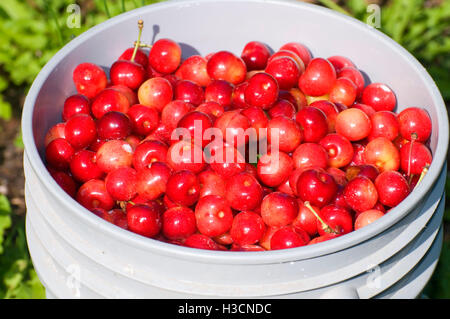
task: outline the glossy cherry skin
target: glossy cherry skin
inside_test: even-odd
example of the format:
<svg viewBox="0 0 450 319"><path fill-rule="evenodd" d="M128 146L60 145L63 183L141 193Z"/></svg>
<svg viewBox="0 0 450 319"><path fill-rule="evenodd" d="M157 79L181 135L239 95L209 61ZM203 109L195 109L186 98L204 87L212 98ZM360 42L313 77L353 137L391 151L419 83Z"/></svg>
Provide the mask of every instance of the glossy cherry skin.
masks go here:
<svg viewBox="0 0 450 319"><path fill-rule="evenodd" d="M232 84L224 80L213 80L205 89L205 102L215 102L224 107L231 106L234 87Z"/></svg>
<svg viewBox="0 0 450 319"><path fill-rule="evenodd" d="M154 200L156 199L166 192L166 185L169 178L171 174L171 170L166 164L159 162L154 162L150 167L142 169L138 171L137 187L136 189L138 194L143 198L147 200Z"/></svg>
<svg viewBox="0 0 450 319"><path fill-rule="evenodd" d="M248 82L243 82L235 86L232 93L231 102L231 106L235 109L245 109L249 107L245 100L245 90L248 86Z"/></svg>
<svg viewBox="0 0 450 319"><path fill-rule="evenodd" d="M309 208L307 208L299 199L299 210L297 216L292 223L293 229L301 229L307 232L310 237L315 236L318 231L317 222L317 218ZM317 213L321 210L317 207L311 206Z"/></svg>
<svg viewBox="0 0 450 319"><path fill-rule="evenodd" d="M431 134L432 129L432 125L431 120L427 112L423 109L415 107L411 107L404 110L398 114L399 130L402 137L408 140L412 139L413 134L415 134L416 141L424 143L423 142L427 141Z"/></svg>
<svg viewBox="0 0 450 319"><path fill-rule="evenodd" d="M362 164L364 165L352 166L348 167L346 171L346 177L348 181L350 181L356 177L361 176L369 178L372 182L374 182L379 173L378 169L373 165L366 165Z"/></svg>
<svg viewBox="0 0 450 319"><path fill-rule="evenodd" d="M226 182L224 178L213 170L211 169L206 169L198 174L200 185L200 198L209 195L216 195L225 198L227 193L226 192Z"/></svg>
<svg viewBox="0 0 450 319"><path fill-rule="evenodd" d="M285 50L292 51L298 55L300 57L306 67L310 62L311 60L311 54L307 48L307 47L300 43L296 42L290 42L281 46L279 50Z"/></svg>
<svg viewBox="0 0 450 319"><path fill-rule="evenodd" d="M47 167L48 171L52 177L56 182L67 194L73 198L75 198L77 191L78 185L70 175L62 171L55 170L50 167Z"/></svg>
<svg viewBox="0 0 450 319"><path fill-rule="evenodd" d="M320 109L314 107L308 106L298 111L296 117L296 121L299 125L303 131L304 141L307 142L319 142L323 137L327 135L328 131L328 125L327 121L326 116Z"/></svg>
<svg viewBox="0 0 450 319"><path fill-rule="evenodd" d="M375 186L378 191L379 195L379 201L384 205L390 207L395 207L408 196L410 192L410 188L406 180L399 172L393 171L387 171L380 174L375 181Z"/></svg>
<svg viewBox="0 0 450 319"><path fill-rule="evenodd" d="M210 117L213 121L223 114L225 112L223 106L216 102L211 101L200 104L196 109L195 107L195 111L202 112L209 115Z"/></svg>
<svg viewBox="0 0 450 319"><path fill-rule="evenodd" d="M261 139L267 136L267 130L266 130L268 127L269 119L265 112L259 107L250 106L242 110L240 113L245 116L249 121L251 129L252 128L256 131L257 139Z"/></svg>
<svg viewBox="0 0 450 319"><path fill-rule="evenodd" d="M132 163L133 155L133 150L130 144L124 141L120 140L111 140L104 143L98 150L96 154L96 160L98 167L107 173L113 170L122 167L130 167Z"/></svg>
<svg viewBox="0 0 450 319"><path fill-rule="evenodd" d="M273 76L277 81L280 89L284 90L288 90L292 88L296 85L301 74L301 70L297 63L293 58L285 56L280 56L270 61L265 68L265 72Z"/></svg>
<svg viewBox="0 0 450 319"><path fill-rule="evenodd" d="M184 139L189 138L191 142L204 148L211 140L204 138L206 130L212 128L213 124L211 118L206 114L202 112L197 111L193 111L186 114L179 120L178 124L178 128L186 129L190 136L183 136Z"/></svg>
<svg viewBox="0 0 450 319"><path fill-rule="evenodd" d="M60 138L65 139L65 123L57 123L48 130L44 140L44 144L46 148L47 147L49 143L55 139Z"/></svg>
<svg viewBox="0 0 450 319"><path fill-rule="evenodd" d="M268 109L278 98L279 88L278 84L276 80L273 76L265 72L261 72L254 75L248 80L248 84L245 90L245 102L250 105L260 107L264 109Z"/></svg>
<svg viewBox="0 0 450 319"><path fill-rule="evenodd" d="M327 233L325 234L314 238L307 244L310 245L316 244L327 241L334 238L338 237L338 235L333 233Z"/></svg>
<svg viewBox="0 0 450 319"><path fill-rule="evenodd" d="M139 103L147 106L152 107L160 111L172 100L173 96L173 89L171 83L167 79L160 77L155 77L145 81L138 89L138 95Z"/></svg>
<svg viewBox="0 0 450 319"><path fill-rule="evenodd" d="M187 238L196 232L196 224L195 213L190 209L186 207L174 207L165 211L162 216L162 232L165 237L171 240L182 240Z"/></svg>
<svg viewBox="0 0 450 319"><path fill-rule="evenodd" d="M261 204L261 216L265 224L269 226L278 227L288 225L294 221L298 214L298 208L299 210L297 199L294 197L281 192L273 192L265 196Z"/></svg>
<svg viewBox="0 0 450 319"><path fill-rule="evenodd" d="M129 230L143 236L152 238L159 234L162 226L162 222L160 213L151 206L141 205L140 204L134 206L127 210L127 218Z"/></svg>
<svg viewBox="0 0 450 319"><path fill-rule="evenodd" d="M297 181L297 191L299 196L303 201L307 201L311 203L311 204L320 208L324 206L330 202L336 194L338 187L335 181L332 176L324 171L317 169L308 169L303 172L299 177Z"/></svg>
<svg viewBox="0 0 450 319"><path fill-rule="evenodd" d="M293 51L289 50L280 50L272 54L268 60L268 64L272 62L272 61L281 57L288 57L293 59L296 63L299 69L301 75L305 70L305 66L303 61L298 55L298 54Z"/></svg>
<svg viewBox="0 0 450 319"><path fill-rule="evenodd" d="M398 170L400 165L400 156L399 152L393 143L389 140L383 137L379 137L371 141L366 145L363 156L365 164L370 164L376 166L381 173L388 170Z"/></svg>
<svg viewBox="0 0 450 319"><path fill-rule="evenodd" d="M298 82L298 86L304 94L311 96L321 96L326 94L330 92L334 85L336 81L336 72L332 64L328 60L321 58L313 58L307 66L304 73L300 77Z"/></svg>
<svg viewBox="0 0 450 319"><path fill-rule="evenodd" d="M66 122L65 129L65 137L68 142L76 149L80 149L84 148L88 146L93 142L94 142L97 136L97 131L95 122L90 115L83 114L79 114L72 117Z"/></svg>
<svg viewBox="0 0 450 319"><path fill-rule="evenodd" d="M92 103L91 108L93 116L98 119L102 117L105 114L112 111L116 111L124 113L127 113L130 106L130 102L126 95L115 89L107 88L99 93L95 98Z"/></svg>
<svg viewBox="0 0 450 319"><path fill-rule="evenodd" d="M417 174L421 174L424 168L430 165L432 161L432 155L428 147L423 144L419 142L409 142L403 146L400 151L400 166L403 172L407 173L408 175Z"/></svg>
<svg viewBox="0 0 450 319"><path fill-rule="evenodd" d="M361 102L368 105L373 107L377 111L393 111L397 103L397 101L394 93L386 84L380 83L372 83L365 87L362 93Z"/></svg>
<svg viewBox="0 0 450 319"><path fill-rule="evenodd" d="M137 182L137 174L136 170L130 167L122 167L124 168L119 168L108 173L105 179L105 185L108 192L114 200L121 201L129 201L135 196L137 192L136 188Z"/></svg>
<svg viewBox="0 0 450 319"><path fill-rule="evenodd" d="M193 82L200 86L205 87L211 83L211 79L207 71L207 61L204 57L197 55L193 55L184 60L180 66L177 70L175 74L177 77L183 80L188 80Z"/></svg>
<svg viewBox="0 0 450 319"><path fill-rule="evenodd" d="M356 103L352 105L351 108L355 108L360 110L364 112L369 118L376 113L376 112L373 107L370 106L365 104L360 103Z"/></svg>
<svg viewBox="0 0 450 319"><path fill-rule="evenodd" d="M291 119L295 119L296 111L294 104L287 100L283 99L279 99L279 100L275 102L271 108L267 112L271 119L279 116L284 116Z"/></svg>
<svg viewBox="0 0 450 319"><path fill-rule="evenodd" d="M209 144L205 150L205 157L207 158L211 168L217 173L225 179L227 179L246 170L245 159L237 149L225 143L225 144L220 141L218 142Z"/></svg>
<svg viewBox="0 0 450 319"><path fill-rule="evenodd" d="M165 162L166 160L168 148L165 144L160 141L156 140L147 140L139 144L136 148L133 155L133 166L138 170L143 168L148 167L154 162Z"/></svg>
<svg viewBox="0 0 450 319"><path fill-rule="evenodd" d="M263 220L261 216L253 212L249 211L244 211L239 213L234 217L232 225L230 232L231 237L234 243L238 245L251 245L257 243L261 239L265 232L266 228Z"/></svg>
<svg viewBox="0 0 450 319"><path fill-rule="evenodd" d="M109 210L113 208L115 203L113 199L106 190L105 184L104 180L92 179L82 185L78 190L76 197L77 202L89 210L92 210L96 208L102 208L106 210Z"/></svg>
<svg viewBox="0 0 450 319"><path fill-rule="evenodd" d="M153 44L151 48L149 54L149 65L158 72L164 74L168 74L173 72L177 69L180 64L181 60L181 55L182 51L180 46L174 41L169 39L160 39Z"/></svg>
<svg viewBox="0 0 450 319"><path fill-rule="evenodd" d="M80 150L74 154L70 162L70 170L73 177L77 180L81 182L86 182L91 179L100 179L104 176L104 172L100 169L96 163L96 153L88 150Z"/></svg>
<svg viewBox="0 0 450 319"><path fill-rule="evenodd" d="M170 146L167 153L166 160L167 164L175 171L182 170L189 170L195 173L199 173L204 169L206 165L205 161L201 147L186 141L180 141L175 143Z"/></svg>
<svg viewBox="0 0 450 319"><path fill-rule="evenodd" d="M208 74L212 79L217 80L224 80L235 85L239 84L245 80L246 72L247 72L245 62L240 58L236 56L232 53L227 51L220 51L215 53L211 56L207 62L207 70Z"/></svg>
<svg viewBox="0 0 450 319"><path fill-rule="evenodd" d="M357 141L363 139L369 135L372 129L372 125L369 116L359 109L355 108L349 108L339 113L336 119L335 127L337 133L345 137L351 141Z"/></svg>
<svg viewBox="0 0 450 319"><path fill-rule="evenodd" d="M276 147L277 143L280 151L288 153L293 151L299 146L303 139L303 135L302 131L297 123L293 120L286 117L279 116L270 120L267 126L268 129L267 134L267 138L272 147Z"/></svg>
<svg viewBox="0 0 450 319"><path fill-rule="evenodd" d="M159 123L159 114L157 110L140 104L135 104L129 109L127 114L131 122L132 128L132 132L138 135L145 136L149 134L156 129Z"/></svg>
<svg viewBox="0 0 450 319"><path fill-rule="evenodd" d="M97 127L98 137L105 140L110 139L123 139L131 134L132 125L130 120L128 116L123 113L119 112L112 111L107 113L97 120Z"/></svg>
<svg viewBox="0 0 450 319"><path fill-rule="evenodd" d="M147 68L148 64L148 57L146 53L141 49L138 48L134 60L135 62L140 64L145 68ZM127 49L126 49L117 60L131 60L132 57L134 52L135 47L131 47Z"/></svg>
<svg viewBox="0 0 450 319"><path fill-rule="evenodd" d="M341 135L332 133L334 134L329 134L320 140L319 144L324 147L328 154L328 164L329 166L338 168L346 166L352 161L354 153L353 147L351 143L348 139Z"/></svg>
<svg viewBox="0 0 450 319"><path fill-rule="evenodd" d="M117 91L121 93L126 97L129 102L129 104L130 106L138 103L138 99L137 95L134 90L133 90L126 86L121 84L117 84L119 85L111 85L106 88L111 89L112 89Z"/></svg>
<svg viewBox="0 0 450 319"><path fill-rule="evenodd" d="M307 245L309 241L309 237L306 232L300 229L295 230L291 227L282 227L273 234L271 238L270 243L271 250L275 250L292 248L299 247Z"/></svg>
<svg viewBox="0 0 450 319"><path fill-rule="evenodd" d="M68 168L74 154L75 154L75 150L68 141L62 138L56 138L47 145L45 153L46 162L53 168L59 170L64 170Z"/></svg>
<svg viewBox="0 0 450 319"><path fill-rule="evenodd" d="M393 112L385 111L379 111L374 114L370 117L371 121L372 127L371 133L369 134L368 139L371 140L378 137L384 137L392 141L398 136L399 132L399 126L398 122L397 117Z"/></svg>
<svg viewBox="0 0 450 319"><path fill-rule="evenodd" d="M248 71L255 70L261 70L265 68L267 64L267 60L268 60L270 56L270 52L268 48L264 43L257 41L252 41L247 43L244 48L241 54L241 58L245 63Z"/></svg>
<svg viewBox="0 0 450 319"><path fill-rule="evenodd" d="M227 181L226 188L226 198L231 207L236 210L243 211L252 210L256 208L260 205L263 198L263 190L257 179L250 174L245 172L243 172L234 176Z"/></svg>
<svg viewBox="0 0 450 319"><path fill-rule="evenodd" d="M329 101L336 103L341 103L348 107L354 103L357 96L357 87L350 79L343 77L337 78L334 84L329 93Z"/></svg>
<svg viewBox="0 0 450 319"><path fill-rule="evenodd" d="M346 78L353 82L356 86L357 92L356 97L358 98L360 97L365 86L365 81L363 76L361 72L354 67L345 67L337 71L337 78Z"/></svg>
<svg viewBox="0 0 450 319"><path fill-rule="evenodd" d="M323 225L318 219L317 221L318 234L322 236L330 233L338 235L343 235L353 231L353 223L352 216L349 211L344 208L333 205L327 205L321 209L319 214L321 218L326 225Z"/></svg>
<svg viewBox="0 0 450 319"><path fill-rule="evenodd" d="M211 250L224 250L226 249L222 246L216 243L213 239L208 236L201 234L196 233L186 238L184 244L187 248L188 247L200 249Z"/></svg>
<svg viewBox="0 0 450 319"><path fill-rule="evenodd" d="M295 168L303 170L310 168L317 167L322 168L326 168L328 164L328 156L327 151L324 147L319 144L315 143L301 143L293 153L292 157L294 162Z"/></svg>
<svg viewBox="0 0 450 319"><path fill-rule="evenodd" d="M372 209L366 211L359 214L355 221L354 225L354 229L357 230L370 224L376 220L384 216L384 213L381 211L376 209Z"/></svg>
<svg viewBox="0 0 450 319"><path fill-rule="evenodd" d="M170 200L180 205L185 206L191 206L196 203L199 198L200 192L200 183L198 178L195 174L190 171L184 170L176 172L169 177L166 188L166 194Z"/></svg>
<svg viewBox="0 0 450 319"><path fill-rule="evenodd" d="M73 74L73 80L75 85L78 92L79 93L85 96L89 99L93 98L101 91L106 87L108 82L106 74L102 68L95 64L91 63L81 63L74 69Z"/></svg>
<svg viewBox="0 0 450 319"><path fill-rule="evenodd" d="M327 100L320 100L312 102L309 106L314 107L320 110L325 114L327 123L328 123L328 132L330 133L334 133L335 131L335 125L336 119L339 113L339 112L335 104Z"/></svg>
<svg viewBox="0 0 450 319"><path fill-rule="evenodd" d="M173 100L164 106L161 113L161 124L165 125L170 130L174 130L178 125L179 120L185 115L194 109L193 105L187 102L179 100ZM170 132L171 134L174 132Z"/></svg>
<svg viewBox="0 0 450 319"><path fill-rule="evenodd" d="M224 140L230 145L238 148L247 143L249 139L249 135L243 133L250 127L250 123L247 117L241 114L240 110L231 110L233 111L224 112L214 123L214 127L220 129Z"/></svg>
<svg viewBox="0 0 450 319"><path fill-rule="evenodd" d="M221 235L230 230L233 220L233 216L232 211L226 199L215 195L210 195L200 198L195 208L195 215L198 229L200 233L212 237Z"/></svg>
<svg viewBox="0 0 450 319"><path fill-rule="evenodd" d="M195 106L200 105L204 100L204 91L202 87L191 81L187 80L179 80L174 87L174 99L184 101L190 103Z"/></svg>
<svg viewBox="0 0 450 319"><path fill-rule="evenodd" d="M83 95L79 94L75 94L67 98L64 103L62 114L63 121L66 121L71 117L78 114L85 114L90 115L90 103L88 98Z"/></svg>
<svg viewBox="0 0 450 319"><path fill-rule="evenodd" d="M365 177L360 176L353 179L345 186L344 193L344 197L348 205L354 210L358 212L366 211L373 208L377 202L379 194L378 195L377 189L374 184L370 179Z"/></svg>
<svg viewBox="0 0 450 319"><path fill-rule="evenodd" d="M136 90L143 83L146 78L146 71L142 65L136 62L125 60L118 60L112 64L110 71L110 78L113 85L121 84L126 86L133 90Z"/></svg>
<svg viewBox="0 0 450 319"><path fill-rule="evenodd" d="M268 152L259 159L257 166L257 172L259 180L265 185L271 187L276 187L284 183L288 179L294 168L294 163L291 157L287 154L283 152Z"/></svg>
<svg viewBox="0 0 450 319"><path fill-rule="evenodd" d="M336 71L337 72L341 71L343 68L350 67L355 67L354 63L349 59L347 57L341 56L330 56L332 57L328 57L327 59L334 67Z"/></svg>

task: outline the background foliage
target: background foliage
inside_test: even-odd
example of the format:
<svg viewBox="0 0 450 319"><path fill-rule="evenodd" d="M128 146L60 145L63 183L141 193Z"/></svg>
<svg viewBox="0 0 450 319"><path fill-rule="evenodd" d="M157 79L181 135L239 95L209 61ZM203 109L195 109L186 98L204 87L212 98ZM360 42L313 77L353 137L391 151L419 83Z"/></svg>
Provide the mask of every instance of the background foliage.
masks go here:
<svg viewBox="0 0 450 319"><path fill-rule="evenodd" d="M23 101L29 87L42 67L64 44L91 27L113 16L132 9L159 1L143 0L0 0L0 115L1 123L20 119ZM367 9L368 3L378 3L381 7L381 30L410 51L425 67L435 80L447 104L450 105L450 1L438 0L395 0L385 1L351 0L346 1L318 0L312 1L366 22L371 13ZM0 187L0 298L45 298L44 290L35 273L28 253L24 230L24 217L14 209ZM432 298L450 298L450 241L447 235L440 262L432 280L425 291L425 296ZM81 8L81 28L70 29L65 25L71 12L67 12L67 7L76 2ZM446 206L445 218L447 226L450 221L450 207ZM19 133L14 144L17 149L23 147ZM450 180L447 179L447 194L450 194Z"/></svg>

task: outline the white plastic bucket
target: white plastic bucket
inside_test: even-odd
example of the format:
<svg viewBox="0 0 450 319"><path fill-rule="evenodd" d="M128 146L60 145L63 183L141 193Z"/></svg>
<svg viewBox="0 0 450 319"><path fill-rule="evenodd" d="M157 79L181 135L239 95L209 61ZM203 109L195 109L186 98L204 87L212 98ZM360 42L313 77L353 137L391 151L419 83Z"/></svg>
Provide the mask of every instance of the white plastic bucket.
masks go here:
<svg viewBox="0 0 450 319"><path fill-rule="evenodd" d="M442 242L442 218L444 207L445 161L449 138L447 113L438 89L426 71L407 51L383 34L356 20L324 8L295 1L202 0L198 1L173 1L149 6L123 14L97 26L73 40L57 53L42 70L31 87L24 106L22 125L25 148L24 165L26 178L27 238L34 265L49 297L66 298L184 298L277 297L289 298L312 297L369 298L373 297L412 298L418 295L430 277L438 259ZM382 218L362 229L326 242L310 246L278 251L256 252L222 252L193 249L159 242L121 229L90 213L66 194L49 175L42 160L45 132L59 120L64 98L75 92L71 77L73 67L82 62L91 62L108 67L133 42L138 18L145 21L143 41L150 44L153 38L170 38L182 44L184 57L199 52L203 55L223 49L239 54L246 43L252 40L263 41L276 50L285 42L298 41L307 45L315 56L343 55L348 57L375 82L385 82L397 93L399 111L412 105L426 108L432 118L433 130L430 145L434 158L428 173L418 187L399 205Z"/></svg>

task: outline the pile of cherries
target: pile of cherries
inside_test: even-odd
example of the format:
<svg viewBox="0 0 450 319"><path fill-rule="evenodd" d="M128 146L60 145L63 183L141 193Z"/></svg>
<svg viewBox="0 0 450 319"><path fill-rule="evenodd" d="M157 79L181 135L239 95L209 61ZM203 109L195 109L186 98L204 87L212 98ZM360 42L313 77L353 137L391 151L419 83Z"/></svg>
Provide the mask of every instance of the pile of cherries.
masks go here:
<svg viewBox="0 0 450 319"><path fill-rule="evenodd" d="M397 103L395 94L386 84L378 83L366 84L363 75L347 57L339 56L313 58L305 46L296 42L286 43L273 54L263 42L248 42L239 57L228 51L215 52L206 56L194 55L183 60L181 47L171 39L160 39L150 46L140 42L143 23L139 20L139 36L133 47L127 49L111 66L108 76L102 68L92 63L80 63L72 73L77 93L65 99L61 122L53 126L46 135L46 164L51 175L65 191L91 212L118 226L144 236L183 246L212 250L257 251L290 248L318 243L343 235L372 223L401 202L422 179L433 160L427 144L432 128L430 117L424 109L410 106L398 114L393 113ZM240 151L264 143L268 144L266 152L258 154L258 162L252 162ZM232 151L232 160L207 162L207 153ZM213 127L223 132L225 141L194 133L200 123L201 133ZM176 128L185 128L192 139L172 135ZM249 128L256 129L256 136L240 135Z"/></svg>

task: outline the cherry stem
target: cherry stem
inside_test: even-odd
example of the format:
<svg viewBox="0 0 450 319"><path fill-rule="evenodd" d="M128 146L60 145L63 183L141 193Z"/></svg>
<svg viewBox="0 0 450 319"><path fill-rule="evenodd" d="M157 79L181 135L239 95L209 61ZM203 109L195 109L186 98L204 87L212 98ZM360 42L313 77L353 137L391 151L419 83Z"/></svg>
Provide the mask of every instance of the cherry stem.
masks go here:
<svg viewBox="0 0 450 319"><path fill-rule="evenodd" d="M307 207L314 215L319 221L322 225L322 229L326 231L324 232L337 234L339 232L337 232L327 224L323 221L323 220L316 212L307 200L306 202L304 202L305 207Z"/></svg>
<svg viewBox="0 0 450 319"><path fill-rule="evenodd" d="M426 164L422 171L420 176L415 186L416 187L418 186L423 179L427 173L429 169L430 164Z"/></svg>
<svg viewBox="0 0 450 319"><path fill-rule="evenodd" d="M416 133L412 133L411 136L411 140L409 152L408 170L407 175L410 176L411 176L411 169L412 153L412 149L414 141L418 138L418 135Z"/></svg>
<svg viewBox="0 0 450 319"><path fill-rule="evenodd" d="M139 47L143 47L150 48L152 47L152 45L143 43L141 42L139 42ZM138 42L139 41L134 41L133 46L136 46Z"/></svg>
<svg viewBox="0 0 450 319"><path fill-rule="evenodd" d="M134 62L135 57L137 53L138 48L140 44L141 35L142 35L143 24L143 20L139 20L138 23L139 32L138 35L138 39L135 43L135 45L133 53L131 59L132 62Z"/></svg>

